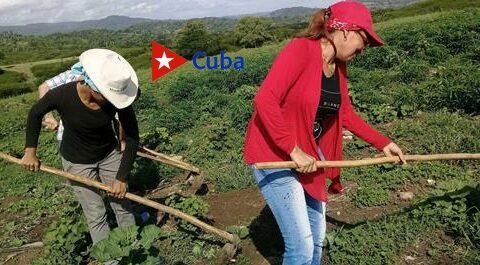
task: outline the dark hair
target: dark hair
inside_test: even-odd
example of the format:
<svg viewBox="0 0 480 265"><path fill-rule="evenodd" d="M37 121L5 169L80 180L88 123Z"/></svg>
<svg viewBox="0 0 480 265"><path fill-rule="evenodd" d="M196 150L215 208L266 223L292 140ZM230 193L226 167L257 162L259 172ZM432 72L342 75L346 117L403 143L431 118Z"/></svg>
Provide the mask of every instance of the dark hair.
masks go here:
<svg viewBox="0 0 480 265"><path fill-rule="evenodd" d="M304 38L318 40L324 37L333 47L335 56L337 54L337 50L330 36L330 31L326 30L325 25L331 13L329 8L321 9L314 13L310 19L309 26L302 32L295 35L296 38Z"/></svg>
<svg viewBox="0 0 480 265"><path fill-rule="evenodd" d="M309 26L302 32L295 35L295 37L300 38L316 39L320 39L323 37L327 37L325 38L329 39L329 33L325 28L325 24L330 14L330 10L328 9L320 9L320 10L314 13L310 19Z"/></svg>

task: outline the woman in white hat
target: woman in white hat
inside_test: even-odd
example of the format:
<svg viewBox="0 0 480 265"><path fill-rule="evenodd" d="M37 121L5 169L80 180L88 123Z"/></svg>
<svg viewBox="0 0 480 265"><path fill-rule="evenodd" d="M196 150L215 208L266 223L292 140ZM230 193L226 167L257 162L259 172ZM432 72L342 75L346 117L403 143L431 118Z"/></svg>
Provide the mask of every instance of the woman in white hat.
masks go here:
<svg viewBox="0 0 480 265"><path fill-rule="evenodd" d="M133 109L131 105L138 95L138 81L135 71L123 57L113 51L104 49L91 49L80 54L79 63L72 67L83 77L83 81L72 82L50 91L31 108L27 121L25 153L22 159L22 163L26 169L35 171L39 169L40 163L36 153L36 149L41 128L42 117L47 113L53 110L58 110L64 125L63 140L60 147L63 166L65 171L92 179L99 179L104 183L112 187L112 196L109 200L116 217L119 227L125 227L136 224L128 200L124 199L127 188L127 182L126 177L131 170L138 147L139 136L137 120ZM91 237L94 244L107 237L110 230L106 217L106 209L100 191L95 188L72 182L72 186L79 200L88 223ZM116 113L124 128L126 139L126 146L122 153L116 149L118 144L112 124Z"/></svg>

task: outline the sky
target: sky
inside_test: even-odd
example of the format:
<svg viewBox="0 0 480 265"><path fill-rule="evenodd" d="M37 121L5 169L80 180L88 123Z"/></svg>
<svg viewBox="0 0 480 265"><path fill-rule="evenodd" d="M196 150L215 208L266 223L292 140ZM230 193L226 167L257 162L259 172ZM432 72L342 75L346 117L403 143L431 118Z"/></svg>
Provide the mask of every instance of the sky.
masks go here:
<svg viewBox="0 0 480 265"><path fill-rule="evenodd" d="M282 8L298 6L313 7L325 7L339 0L319 0L315 1L299 0L178 0L79 0L75 1L69 0L0 0L0 26L15 25L21 25L35 23L45 23L69 21L81 21L95 19L100 19L112 15L120 15L132 17L141 17L155 19L185 19L212 16L218 17L225 16L270 11Z"/></svg>

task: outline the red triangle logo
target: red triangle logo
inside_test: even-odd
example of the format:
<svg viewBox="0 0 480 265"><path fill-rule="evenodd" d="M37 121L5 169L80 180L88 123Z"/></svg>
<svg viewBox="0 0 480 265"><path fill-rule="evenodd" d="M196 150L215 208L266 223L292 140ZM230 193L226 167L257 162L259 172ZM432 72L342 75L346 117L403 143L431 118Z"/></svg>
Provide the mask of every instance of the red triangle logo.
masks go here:
<svg viewBox="0 0 480 265"><path fill-rule="evenodd" d="M153 81L172 71L187 62L188 60L172 51L160 44L155 41L151 41L151 65L152 81Z"/></svg>

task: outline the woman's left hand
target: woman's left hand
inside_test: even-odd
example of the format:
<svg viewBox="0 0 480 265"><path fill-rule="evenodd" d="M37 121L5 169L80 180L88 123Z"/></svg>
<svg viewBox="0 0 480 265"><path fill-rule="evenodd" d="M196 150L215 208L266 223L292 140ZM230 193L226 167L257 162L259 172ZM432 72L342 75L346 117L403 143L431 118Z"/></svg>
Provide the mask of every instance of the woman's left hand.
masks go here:
<svg viewBox="0 0 480 265"><path fill-rule="evenodd" d="M123 180L115 179L112 184L112 190L111 194L114 198L118 198L121 199L125 197L127 188L127 184L126 180Z"/></svg>
<svg viewBox="0 0 480 265"><path fill-rule="evenodd" d="M384 147L383 150L383 151L387 157L392 157L395 155L399 156L400 159L403 165L407 164L407 162L405 158L401 149L393 142L391 142L391 143Z"/></svg>

